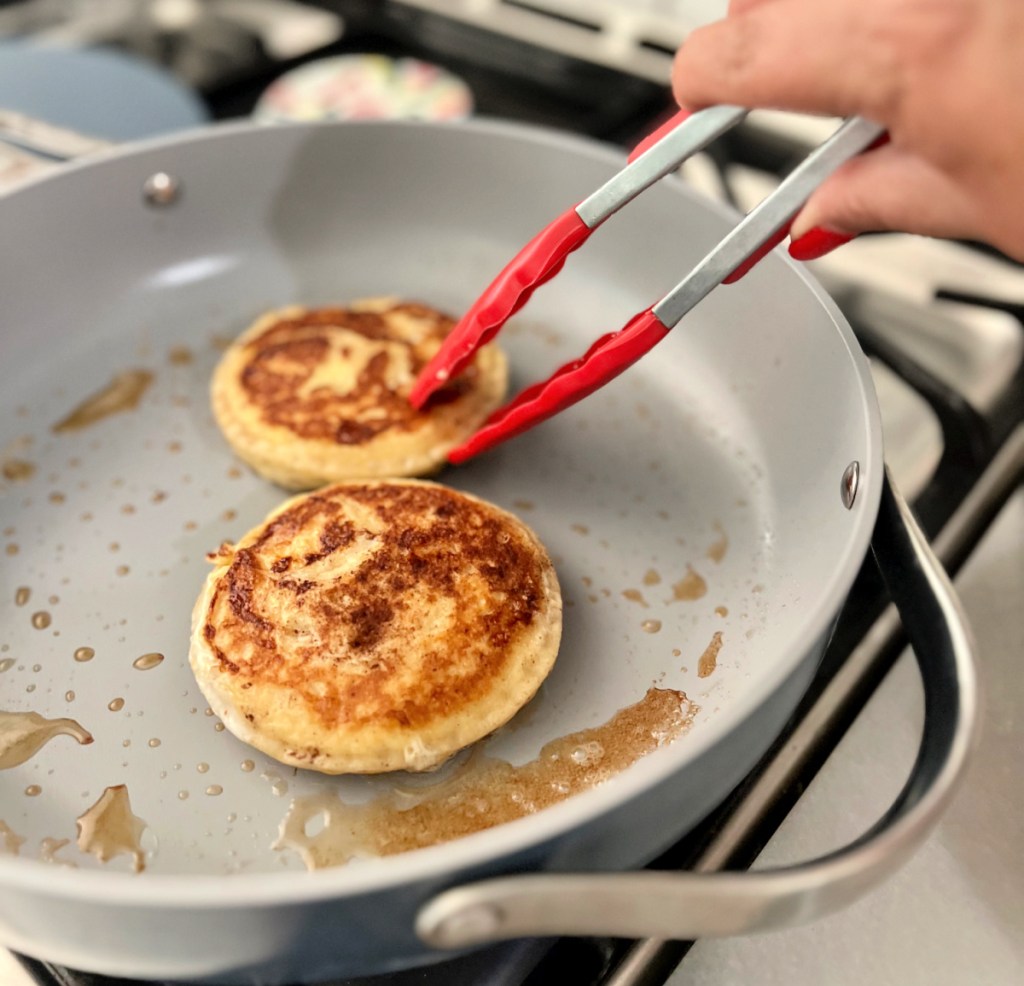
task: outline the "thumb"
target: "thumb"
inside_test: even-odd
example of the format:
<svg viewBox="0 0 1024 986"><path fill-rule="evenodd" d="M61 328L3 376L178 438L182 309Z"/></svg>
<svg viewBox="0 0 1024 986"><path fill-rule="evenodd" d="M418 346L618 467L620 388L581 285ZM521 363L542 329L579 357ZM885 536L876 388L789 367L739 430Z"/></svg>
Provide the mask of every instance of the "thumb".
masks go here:
<svg viewBox="0 0 1024 986"><path fill-rule="evenodd" d="M791 237L795 240L813 227L821 227L841 233L852 234L870 231L900 231L942 237L975 237L979 234L971 201L956 181L927 161L889 144L852 159L827 179L811 196L792 224Z"/></svg>

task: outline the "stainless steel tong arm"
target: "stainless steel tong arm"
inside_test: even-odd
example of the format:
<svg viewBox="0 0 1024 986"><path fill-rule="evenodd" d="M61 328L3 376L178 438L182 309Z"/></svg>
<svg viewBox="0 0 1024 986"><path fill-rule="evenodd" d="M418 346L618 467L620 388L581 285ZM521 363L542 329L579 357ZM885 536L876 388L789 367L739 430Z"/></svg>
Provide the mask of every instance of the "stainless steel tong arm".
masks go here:
<svg viewBox="0 0 1024 986"><path fill-rule="evenodd" d="M740 123L749 111L744 108L726 105L710 107L696 112L637 156L625 167L589 196L576 207L577 214L590 229L595 228L653 184L676 169L687 159L705 148L723 134Z"/></svg>
<svg viewBox="0 0 1024 986"><path fill-rule="evenodd" d="M653 307L654 313L666 327L672 327L749 257L756 253L795 215L817 187L841 165L867 148L884 133L884 128L863 118L854 117L845 121L832 136L812 151L783 181L778 188L757 205L681 282Z"/></svg>

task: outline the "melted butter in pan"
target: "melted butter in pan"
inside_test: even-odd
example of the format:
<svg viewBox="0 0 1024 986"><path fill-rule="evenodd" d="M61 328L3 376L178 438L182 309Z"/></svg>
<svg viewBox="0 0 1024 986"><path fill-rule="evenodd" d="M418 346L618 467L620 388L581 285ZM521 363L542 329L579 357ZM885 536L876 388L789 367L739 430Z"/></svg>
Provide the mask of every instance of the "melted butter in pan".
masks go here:
<svg viewBox="0 0 1024 986"><path fill-rule="evenodd" d="M704 651L699 659L698 666L698 677L703 678L710 676L716 669L718 656L722 646L723 640L723 635L721 631L716 631L713 635L712 639Z"/></svg>
<svg viewBox="0 0 1024 986"><path fill-rule="evenodd" d="M537 758L519 766L475 752L453 775L432 786L399 789L363 804L347 804L331 793L294 799L273 848L296 850L310 870L343 864L353 858L390 855L452 840L536 812L611 778L653 750L677 738L689 728L698 709L680 690L652 688L640 701L619 711L606 724L562 737L545 745Z"/></svg>
<svg viewBox="0 0 1024 986"><path fill-rule="evenodd" d="M132 409L136 407L153 380L153 373L143 370L129 370L118 374L102 389L87 398L66 416L51 427L55 433L79 430L113 414Z"/></svg>
<svg viewBox="0 0 1024 986"><path fill-rule="evenodd" d="M83 745L93 743L93 737L76 720L65 718L47 719L35 712L0 712L0 769L11 768L23 763L36 754L49 740L59 735L70 735Z"/></svg>
<svg viewBox="0 0 1024 986"><path fill-rule="evenodd" d="M121 855L131 856L133 870L138 873L144 869L144 854L140 841L142 834L146 828L146 823L132 812L127 789L123 784L106 788L100 798L76 820L77 830L77 846L84 852L91 853L103 863Z"/></svg>
<svg viewBox="0 0 1024 986"><path fill-rule="evenodd" d="M25 838L19 835L10 828L4 821L0 820L0 853L5 853L15 855L19 854L21 846L26 842Z"/></svg>

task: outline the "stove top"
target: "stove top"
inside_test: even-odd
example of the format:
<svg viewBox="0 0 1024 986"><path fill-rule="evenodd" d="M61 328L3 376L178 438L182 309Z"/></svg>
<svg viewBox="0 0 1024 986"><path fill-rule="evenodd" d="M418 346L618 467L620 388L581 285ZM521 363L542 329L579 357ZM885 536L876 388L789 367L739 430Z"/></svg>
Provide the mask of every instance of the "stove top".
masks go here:
<svg viewBox="0 0 1024 986"><path fill-rule="evenodd" d="M862 238L813 267L843 309L871 359L884 420L887 461L930 537L939 537L942 559L952 574L960 568L1024 475L1024 269L969 244L947 244L889 235ZM696 19L721 7L670 2L580 4L564 0L481 0L476 2L336 0L303 6L324 17L320 46L281 57L249 23L249 34L260 39L247 61L223 61L221 72L195 69L191 80L217 119L247 114L265 88L282 71L309 58L349 52L408 55L442 64L472 88L478 113L552 126L627 146L673 110L671 95L664 84L672 51ZM870 563L859 576L822 663L821 671L789 728L755 771L703 825L653 865L660 868L712 869L747 867L753 862L866 704L903 648L898 626L883 616L887 600ZM574 939L512 943L427 969L357 981L376 986L504 986L562 982L571 986L633 986L666 982L690 947L685 943ZM814 142L801 125L772 114L754 115L686 169L685 175L744 208L764 194ZM127 981L89 975L25 959L24 967L35 982L49 986L124 986ZM164 46L162 60L186 77L183 33ZM161 53L150 32L145 49L153 58ZM208 3L226 21L232 5ZM132 36L112 39L131 49ZM351 980L323 986L356 986Z"/></svg>

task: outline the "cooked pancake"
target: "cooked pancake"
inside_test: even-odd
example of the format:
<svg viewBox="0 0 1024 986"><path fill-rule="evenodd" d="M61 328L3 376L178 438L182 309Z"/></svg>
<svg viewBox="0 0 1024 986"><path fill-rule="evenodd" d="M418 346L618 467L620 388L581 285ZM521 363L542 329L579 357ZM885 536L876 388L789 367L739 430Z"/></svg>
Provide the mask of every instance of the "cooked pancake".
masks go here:
<svg viewBox="0 0 1024 986"><path fill-rule="evenodd" d="M561 632L562 599L552 563L535 534L518 519L488 502L428 481L399 480L343 482L287 501L235 545L220 548L193 613L190 663L210 706L234 735L284 763L333 774L431 769L508 721L534 694L554 664Z"/></svg>
<svg viewBox="0 0 1024 986"><path fill-rule="evenodd" d="M354 302L347 307L307 309L298 306L268 313L256 321L228 348L213 375L211 394L215 419L237 454L261 474L288 489L305 489L344 479L426 475L439 469L451 449L473 433L501 402L507 389L507 367L503 353L493 345L482 348L468 368L439 392L422 412L414 409L407 400L414 380L454 325L452 318L424 305L377 297Z"/></svg>

